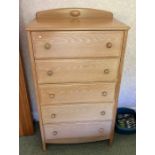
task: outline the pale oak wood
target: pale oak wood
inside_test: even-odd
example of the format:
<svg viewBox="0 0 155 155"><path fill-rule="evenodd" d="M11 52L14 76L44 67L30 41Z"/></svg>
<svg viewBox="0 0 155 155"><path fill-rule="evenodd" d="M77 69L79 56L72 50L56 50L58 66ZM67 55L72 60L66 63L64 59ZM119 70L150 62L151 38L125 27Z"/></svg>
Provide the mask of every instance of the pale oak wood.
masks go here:
<svg viewBox="0 0 155 155"><path fill-rule="evenodd" d="M110 144L113 139L116 112L117 108L119 90L121 78L127 32L129 27L113 18L112 14L104 11L102 12L96 10L73 8L69 9L52 10L37 13L37 18L30 23L26 30L28 30L30 35L29 39L31 46L30 52L33 59L32 63L36 67L32 67L35 73L34 80L36 84L36 90L38 98L38 109L42 108L44 115L39 111L41 131L42 133L43 149L45 149L45 143L70 143L87 142L105 139L109 139ZM61 85L62 88L65 85L74 85L78 84L81 90L80 85L90 83L88 84L92 84L109 81L107 83L116 82L114 101L105 103L91 102L85 103L81 102L73 102L75 98L71 98L71 102L67 103L53 102L50 107L45 104L41 103L41 94L46 92L41 93L39 88L42 86L46 86L48 82L52 90L56 90L55 86ZM101 115L111 119L109 120L111 125L108 130L109 136L105 138L99 136L81 137L71 138L45 139L45 133L42 119L49 118L49 114L54 108L57 112L62 114L61 118L65 112L65 117L59 119L55 113L50 114L52 120L57 119L56 123L60 127L64 120L66 127L70 123L76 127L76 123L84 123L92 121L98 122L101 118L97 116L98 111L94 110L99 108L102 109L98 104L106 106L105 110L108 110L108 117L104 111L100 112ZM86 113L90 107L90 111L85 120L84 111L80 113L84 105L88 107L85 111ZM103 41L104 46L98 43ZM55 124L51 121L48 125ZM71 105L69 112L67 107ZM103 53L99 52L101 47ZM107 128L106 123L103 128ZM53 133L57 136L57 131ZM90 97L88 94L84 97ZM77 109L79 116L75 111ZM69 118L69 116L67 112L71 113ZM101 33L102 37L98 38ZM108 38L111 42L107 42ZM78 98L82 98L81 94ZM76 117L72 116L76 113ZM97 121L93 119L97 117ZM101 123L105 119L101 119ZM99 98L95 97L96 101ZM92 45L88 44L90 41ZM73 119L70 119L71 115ZM115 40L115 35L117 36Z"/></svg>
<svg viewBox="0 0 155 155"><path fill-rule="evenodd" d="M41 135L42 141L43 150L46 150L46 146L44 134L43 124L42 120L40 107L39 105L40 101L39 97L38 86L37 82L36 78L37 80L36 72L36 68L34 60L33 49L32 47L31 32L28 32L27 34L28 38L29 48L29 54L31 66L32 76L34 83L35 95L37 104L37 108L39 116L39 123Z"/></svg>
<svg viewBox="0 0 155 155"><path fill-rule="evenodd" d="M94 141L94 138L96 141L101 140L108 139L110 135L111 122L109 121L103 121L101 122L97 121L99 122L94 122L88 123L90 122L82 123L72 123L64 124L66 123L52 124L44 125L46 141L52 143L73 143L89 142ZM81 131L82 128L82 133ZM64 139L66 140L63 140Z"/></svg>
<svg viewBox="0 0 155 155"><path fill-rule="evenodd" d="M32 22L27 26L26 30L29 31L58 31L56 30L63 31L83 31L87 30L96 31L109 31L127 30L129 29L129 27L119 21L115 19L114 19L111 21L104 21L101 19L97 19L92 21L90 20L85 20L79 19L81 20L54 20L47 22L37 22L36 20L32 20Z"/></svg>
<svg viewBox="0 0 155 155"><path fill-rule="evenodd" d="M88 59L82 60L84 59L76 60L75 59L69 60L65 59L67 60L62 59L64 60L36 60L36 67L38 79L39 84L40 83L54 83L73 82L82 82L101 81L116 81L118 67L119 63L119 59L102 59L98 60L93 59L93 60Z"/></svg>
<svg viewBox="0 0 155 155"><path fill-rule="evenodd" d="M68 122L86 121L99 120L112 120L112 111L114 104L112 103L96 103L92 104L86 103L87 104L82 104L78 103L80 104L69 104L59 105L45 106L41 106L42 115L43 123L45 124L49 123Z"/></svg>
<svg viewBox="0 0 155 155"><path fill-rule="evenodd" d="M39 85L39 90L41 95L41 99L40 104L45 105L49 105L65 103L70 103L87 102L91 103L96 102L112 102L114 101L115 87L115 83L86 83L82 84L49 84Z"/></svg>
<svg viewBox="0 0 155 155"><path fill-rule="evenodd" d="M110 12L92 9L72 8L64 8L66 9L48 10L36 13L36 19L31 22L27 27L26 30L71 30L128 30L129 28L128 26L120 22L113 18L113 14ZM71 15L72 10L77 10L81 13L76 18Z"/></svg>
<svg viewBox="0 0 155 155"><path fill-rule="evenodd" d="M112 20L113 16L113 14L112 13L108 11L92 9L88 8L62 8L60 9L56 9L41 11L36 13L36 17L37 21L43 22L52 20L56 19L57 20L62 20L67 19L65 20L77 18L83 19L86 19L91 18L92 21L92 19L96 19L100 18L98 19L108 20Z"/></svg>
<svg viewBox="0 0 155 155"><path fill-rule="evenodd" d="M54 139L48 139L47 138L46 143L51 144L73 144L82 143L95 142L109 139L109 136L105 135L103 136L98 136L84 137L69 138L62 138L56 139L58 138Z"/></svg>
<svg viewBox="0 0 155 155"><path fill-rule="evenodd" d="M122 77L123 67L125 52L126 45L127 41L128 31L124 31L124 33L123 44L121 54L122 52L119 66L118 75L117 76L118 81L117 83L115 93L116 91L115 98L115 102L114 106L115 105L113 109L113 117L112 121L111 134L109 142L111 144L113 140L114 136L115 125L117 110L119 96L120 88L121 81Z"/></svg>
<svg viewBox="0 0 155 155"><path fill-rule="evenodd" d="M93 31L95 32L87 31L55 31L49 32L32 32L33 43L34 49L35 58L37 59L44 58L76 58L95 57L99 57L116 56L120 56L122 46L123 32L121 31ZM110 45L111 43L111 46L107 46Z"/></svg>

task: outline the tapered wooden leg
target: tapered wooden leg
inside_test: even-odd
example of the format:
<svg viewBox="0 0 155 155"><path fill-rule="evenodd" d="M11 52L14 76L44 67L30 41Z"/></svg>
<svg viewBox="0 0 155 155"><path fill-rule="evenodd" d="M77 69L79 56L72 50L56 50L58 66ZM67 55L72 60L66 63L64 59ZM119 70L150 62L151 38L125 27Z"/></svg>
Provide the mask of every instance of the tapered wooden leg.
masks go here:
<svg viewBox="0 0 155 155"><path fill-rule="evenodd" d="M113 126L109 139L109 145L112 145L114 137L115 131L114 127Z"/></svg>
<svg viewBox="0 0 155 155"><path fill-rule="evenodd" d="M114 132L112 132L109 139L109 145L111 146L113 142L114 136Z"/></svg>
<svg viewBox="0 0 155 155"><path fill-rule="evenodd" d="M113 140L113 138L109 139L109 144L111 147Z"/></svg>
<svg viewBox="0 0 155 155"><path fill-rule="evenodd" d="M46 143L42 142L44 143L42 143L43 151L46 151L47 150Z"/></svg>

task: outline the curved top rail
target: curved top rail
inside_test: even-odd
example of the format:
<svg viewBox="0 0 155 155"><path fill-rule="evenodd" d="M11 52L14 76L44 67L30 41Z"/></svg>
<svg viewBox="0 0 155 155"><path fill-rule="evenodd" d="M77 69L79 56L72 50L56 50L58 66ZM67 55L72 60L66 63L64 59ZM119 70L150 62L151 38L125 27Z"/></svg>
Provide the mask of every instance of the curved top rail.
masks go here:
<svg viewBox="0 0 155 155"><path fill-rule="evenodd" d="M102 10L99 10L87 8L62 8L60 9L56 9L41 11L36 13L36 17L37 21L41 21L44 20L42 21L57 19L55 20L70 19L78 19L76 18L81 19L100 19L105 20L103 19L109 20L113 19L113 14L110 12Z"/></svg>

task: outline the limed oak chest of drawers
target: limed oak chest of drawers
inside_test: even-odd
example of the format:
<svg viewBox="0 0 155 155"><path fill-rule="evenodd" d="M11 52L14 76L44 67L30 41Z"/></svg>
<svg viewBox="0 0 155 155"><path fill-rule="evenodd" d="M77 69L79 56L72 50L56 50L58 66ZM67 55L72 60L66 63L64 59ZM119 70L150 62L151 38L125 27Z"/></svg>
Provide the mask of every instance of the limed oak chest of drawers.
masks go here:
<svg viewBox="0 0 155 155"><path fill-rule="evenodd" d="M29 50L36 96L39 118L41 134L43 144L43 148L45 151L47 143L76 143L89 142L109 139L110 144L113 139L115 120L122 70L127 34L129 27L113 18L113 14L110 12L91 9L68 8L66 9L60 9L37 12L36 19L31 22L26 29L28 34Z"/></svg>

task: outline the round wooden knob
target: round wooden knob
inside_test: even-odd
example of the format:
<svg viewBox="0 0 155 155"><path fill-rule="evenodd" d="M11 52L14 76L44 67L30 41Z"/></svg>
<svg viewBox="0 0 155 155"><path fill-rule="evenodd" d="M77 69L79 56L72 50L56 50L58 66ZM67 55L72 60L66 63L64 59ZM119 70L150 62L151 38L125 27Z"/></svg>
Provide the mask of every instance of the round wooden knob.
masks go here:
<svg viewBox="0 0 155 155"><path fill-rule="evenodd" d="M107 92L105 91L103 91L102 94L102 96L107 96Z"/></svg>
<svg viewBox="0 0 155 155"><path fill-rule="evenodd" d="M37 37L40 39L43 37L40 35Z"/></svg>
<svg viewBox="0 0 155 155"><path fill-rule="evenodd" d="M80 11L78 10L74 10L70 12L70 14L72 17L76 17L80 16Z"/></svg>
<svg viewBox="0 0 155 155"><path fill-rule="evenodd" d="M50 76L54 75L53 74L53 72L54 71L51 70L47 71L47 75Z"/></svg>
<svg viewBox="0 0 155 155"><path fill-rule="evenodd" d="M112 43L110 42L109 41L106 45L107 48L111 48L112 47Z"/></svg>
<svg viewBox="0 0 155 155"><path fill-rule="evenodd" d="M50 94L49 95L50 98L54 98L55 96L56 95L52 93Z"/></svg>
<svg viewBox="0 0 155 155"><path fill-rule="evenodd" d="M105 115L105 111L101 111L100 113L101 115Z"/></svg>
<svg viewBox="0 0 155 155"><path fill-rule="evenodd" d="M109 69L105 69L104 72L104 74L109 74L110 70Z"/></svg>
<svg viewBox="0 0 155 155"><path fill-rule="evenodd" d="M103 128L99 128L99 132L102 133L104 132L104 129Z"/></svg>
<svg viewBox="0 0 155 155"><path fill-rule="evenodd" d="M51 118L56 118L56 114L52 113L54 114L51 114Z"/></svg>
<svg viewBox="0 0 155 155"><path fill-rule="evenodd" d="M47 49L47 50L51 48L51 44L49 43L45 43L44 48Z"/></svg>
<svg viewBox="0 0 155 155"><path fill-rule="evenodd" d="M53 131L53 134L54 136L58 134L58 132L57 131Z"/></svg>

